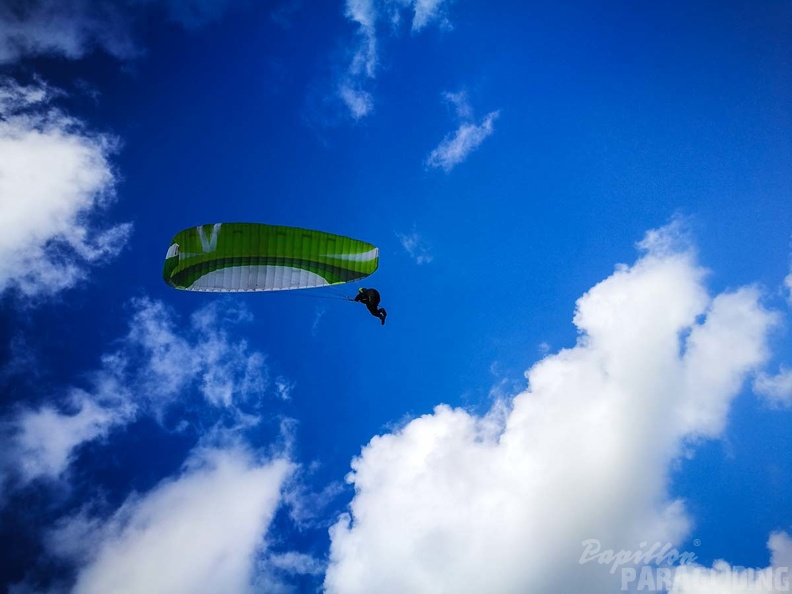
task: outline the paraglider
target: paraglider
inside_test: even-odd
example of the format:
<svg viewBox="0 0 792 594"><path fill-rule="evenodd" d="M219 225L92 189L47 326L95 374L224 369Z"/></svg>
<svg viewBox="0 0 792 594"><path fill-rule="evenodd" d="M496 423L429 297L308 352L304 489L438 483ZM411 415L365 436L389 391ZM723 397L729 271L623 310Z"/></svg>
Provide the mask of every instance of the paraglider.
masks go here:
<svg viewBox="0 0 792 594"><path fill-rule="evenodd" d="M381 324L384 325L387 314L386 310L383 308L378 308L380 301L380 296L378 290L371 288L359 288L358 293L353 301L364 303L371 314L381 320Z"/></svg>
<svg viewBox="0 0 792 594"><path fill-rule="evenodd" d="M249 223L219 223L189 228L176 234L167 252L163 272L164 281L174 288L191 291L237 292L258 291L274 291L332 286L362 279L373 273L378 267L378 248L366 242L325 232L291 227Z"/></svg>
<svg viewBox="0 0 792 594"><path fill-rule="evenodd" d="M276 291L334 286L365 278L377 270L379 258L378 248L364 241L320 231L291 227L251 223L219 223L199 226L184 230L175 235L167 252L163 270L163 278L168 285L181 290L207 292L235 292ZM379 317L384 325L385 309L376 310L380 298L376 290L366 288L355 297L354 301L362 301L361 295L368 295L366 303L373 315Z"/></svg>

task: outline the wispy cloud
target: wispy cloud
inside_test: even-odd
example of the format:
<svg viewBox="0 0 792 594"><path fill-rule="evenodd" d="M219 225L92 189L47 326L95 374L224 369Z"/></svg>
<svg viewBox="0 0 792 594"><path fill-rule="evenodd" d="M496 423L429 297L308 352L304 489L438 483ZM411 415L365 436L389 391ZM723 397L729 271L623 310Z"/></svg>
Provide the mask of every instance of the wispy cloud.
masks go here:
<svg viewBox="0 0 792 594"><path fill-rule="evenodd" d="M782 365L777 375L770 375L763 372L757 375L753 385L753 391L765 398L770 404L781 406L792 407L792 370Z"/></svg>
<svg viewBox="0 0 792 594"><path fill-rule="evenodd" d="M318 492L310 490L306 487L311 469L307 472L301 468L295 476L296 480L291 481L284 491L284 502L288 507L290 519L301 529L308 527L318 527L327 528L325 511L331 503L335 499L345 490L340 482L331 482ZM314 471L320 464L315 463Z"/></svg>
<svg viewBox="0 0 792 594"><path fill-rule="evenodd" d="M232 341L226 329L228 324L249 319L245 312L241 312L231 303L214 303L195 312L186 327L178 328L174 315L160 302L144 298L132 301L134 310L124 350L118 357L124 361L124 367L135 372L134 382L151 406L157 409L168 405L186 389L194 385L208 403L218 407L231 407L245 403L260 395L268 385L265 357L260 353L250 351L245 340Z"/></svg>
<svg viewBox="0 0 792 594"><path fill-rule="evenodd" d="M768 337L779 316L761 307L759 290L750 286L710 297L704 285L705 270L697 264L693 246L681 247L679 227L672 225L648 235L641 245L644 254L631 266L622 266L579 299L573 321L581 334L575 346L545 357L527 371L528 387L505 407L501 403L483 417L443 405L393 432L373 438L354 461L348 480L356 490L348 512L331 529L330 563L324 580L327 594L421 592L508 592L551 591L605 593L620 588L619 577L596 565L578 563L581 541L598 537L615 550L635 550L641 542L680 543L692 525L682 501L674 499L669 490L669 468L692 440L722 435L731 404L749 375L768 360Z"/></svg>
<svg viewBox="0 0 792 594"><path fill-rule="evenodd" d="M395 232L402 246L410 257L419 265L429 263L434 259L428 246L425 241L414 227L410 233L405 233Z"/></svg>
<svg viewBox="0 0 792 594"><path fill-rule="evenodd" d="M96 45L103 47L107 52L118 57L131 57L136 51L127 27L125 6L121 3L85 0L39 0L35 2L0 2L0 63L9 63L26 56L39 55L57 55L72 59L81 58Z"/></svg>
<svg viewBox="0 0 792 594"><path fill-rule="evenodd" d="M437 22L446 27L450 27L450 23L444 15L444 6L451 3L444 0L414 0L412 3L414 14L411 27L413 32L419 31L432 22ZM409 4L409 1L405 3Z"/></svg>
<svg viewBox="0 0 792 594"><path fill-rule="evenodd" d="M782 363L779 370L775 375L764 372L759 373L755 379L753 385L753 389L756 394L760 396L770 405L774 407L792 407L792 369ZM781 289L790 305L792 305L792 265L790 265L790 272L784 279Z"/></svg>
<svg viewBox="0 0 792 594"><path fill-rule="evenodd" d="M787 274L782 283L782 290L786 298L788 303L792 306L792 253L790 253L790 262ZM790 238L790 247L792 252L792 238Z"/></svg>
<svg viewBox="0 0 792 594"><path fill-rule="evenodd" d="M437 147L430 153L425 162L426 167L439 168L449 173L457 165L462 162L494 132L494 122L499 117L500 111L489 112L480 122L476 123L473 118L473 112L465 92L453 93L446 92L443 97L455 108L456 117L462 121L456 130L445 137Z"/></svg>
<svg viewBox="0 0 792 594"><path fill-rule="evenodd" d="M458 119L463 120L472 120L474 115L466 91L461 91L459 92L444 92L443 96L446 101L455 108L455 112Z"/></svg>
<svg viewBox="0 0 792 594"><path fill-rule="evenodd" d="M323 561L306 554L291 551L286 553L270 555L269 559L269 563L274 567L290 574L305 575L320 575L324 572L326 565Z"/></svg>
<svg viewBox="0 0 792 594"><path fill-rule="evenodd" d="M315 338L318 334L321 320L325 314L327 310L325 306L320 306L315 309L315 311L311 329L311 336Z"/></svg>
<svg viewBox="0 0 792 594"><path fill-rule="evenodd" d="M371 113L374 105L371 93L361 89L356 81L350 79L346 79L340 84L338 92L340 97L355 120L359 120Z"/></svg>
<svg viewBox="0 0 792 594"><path fill-rule="evenodd" d="M27 56L60 56L70 59L79 59L91 52L95 47L100 47L115 57L125 59L134 57L142 53L133 39L132 26L135 19L135 8L145 6L150 9L164 11L168 18L187 29L196 29L220 18L235 0L131 0L123 1L101 0L38 0L29 2L0 2L0 63L10 63Z"/></svg>
<svg viewBox="0 0 792 594"><path fill-rule="evenodd" d="M347 0L345 16L358 25L359 44L353 54L348 73L356 77L362 75L373 78L377 63L376 22L379 16L376 0Z"/></svg>
<svg viewBox="0 0 792 594"><path fill-rule="evenodd" d="M384 22L390 35L395 32L394 26L402 22L402 13L411 12L411 33L417 33L433 23L437 23L444 27L449 25L444 10L451 0L346 0L345 16L357 26L356 41L351 50L351 57L345 72L337 86L337 94L355 120L363 119L373 111L374 105L373 95L368 87L375 78L379 61L378 54L378 38L380 22Z"/></svg>
<svg viewBox="0 0 792 594"><path fill-rule="evenodd" d="M291 400L291 394L295 387L295 383L279 375L274 382L275 394L282 400Z"/></svg>
<svg viewBox="0 0 792 594"><path fill-rule="evenodd" d="M121 224L105 228L92 221L92 216L104 210L115 198L116 177L109 160L117 148L117 141L110 136L92 133L79 121L50 106L58 92L42 84L22 86L6 79L0 81L0 221L4 229L0 239L0 293L12 287L29 297L49 295L73 286L87 275L88 266L105 263L123 248L131 231L131 224Z"/></svg>
<svg viewBox="0 0 792 594"><path fill-rule="evenodd" d="M38 409L23 410L15 420L16 434L6 455L11 454L16 462L22 484L26 484L42 477L54 478L63 474L73 460L75 452L80 445L106 436L114 426L122 425L134 418L136 407L117 392L110 394L92 394L74 389L68 399L67 413L47 404Z"/></svg>
<svg viewBox="0 0 792 594"><path fill-rule="evenodd" d="M177 403L189 403L189 395L195 392L203 402L213 407L217 418L228 412L235 420L247 410L255 410L269 385L268 372L263 354L249 350L245 341L230 339L225 328L232 321L247 318L233 307L214 304L199 310L193 315L188 326L177 332L174 317L162 303L146 299L134 300L129 333L120 341L117 349L104 355L99 368L89 375L90 388L68 388L65 398L36 407L23 408L4 421L5 433L2 464L6 475L16 476L21 486L40 478L57 479L64 475L84 444L107 436L112 429L125 425L145 412L161 419L167 409ZM279 398L287 398L292 384L279 377L274 388Z"/></svg>

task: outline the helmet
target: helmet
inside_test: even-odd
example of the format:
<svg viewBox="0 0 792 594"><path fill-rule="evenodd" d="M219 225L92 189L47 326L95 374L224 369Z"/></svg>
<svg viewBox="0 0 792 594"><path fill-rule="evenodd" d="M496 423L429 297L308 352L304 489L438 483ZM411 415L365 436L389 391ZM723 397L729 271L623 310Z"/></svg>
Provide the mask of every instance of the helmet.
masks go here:
<svg viewBox="0 0 792 594"><path fill-rule="evenodd" d="M362 287L358 289L359 294L360 293L363 293L364 291L364 287L363 289Z"/></svg>

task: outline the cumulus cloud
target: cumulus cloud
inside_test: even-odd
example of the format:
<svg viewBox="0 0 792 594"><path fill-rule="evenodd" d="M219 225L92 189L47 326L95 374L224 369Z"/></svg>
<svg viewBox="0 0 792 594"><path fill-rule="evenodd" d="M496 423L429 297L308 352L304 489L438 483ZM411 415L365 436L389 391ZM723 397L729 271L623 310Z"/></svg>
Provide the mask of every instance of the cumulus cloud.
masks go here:
<svg viewBox="0 0 792 594"><path fill-rule="evenodd" d="M233 307L214 304L196 311L188 325L178 331L174 317L162 303L148 299L137 299L132 302L133 311L128 334L118 342L119 348L103 356L99 368L90 374L91 389L70 388L62 402L51 402L38 407L22 408L4 422L5 430L3 464L6 474L15 474L22 486L38 478L57 479L67 471L83 444L107 436L113 428L127 424L145 412L161 418L168 407L176 402L189 403L187 396L194 391L216 411L216 418L227 412L235 419L247 407L253 411L269 386L268 371L262 353L249 350L245 341L230 339L224 327L229 323L246 319L246 314ZM287 398L291 385L285 378L279 378L274 389L279 398Z"/></svg>
<svg viewBox="0 0 792 594"><path fill-rule="evenodd" d="M787 407L792 406L792 370L782 365L778 374L772 375L763 372L758 375L754 381L753 388L756 393L763 397L770 403L774 405Z"/></svg>
<svg viewBox="0 0 792 594"><path fill-rule="evenodd" d="M433 257L428 246L420 234L414 229L409 233L405 233L395 232L402 246L410 257L419 265L432 262Z"/></svg>
<svg viewBox="0 0 792 594"><path fill-rule="evenodd" d="M767 360L767 336L778 317L761 306L758 289L749 286L711 297L703 286L705 271L697 264L694 250L682 240L678 223L652 233L640 244L643 254L632 266L623 265L579 299L573 321L581 334L575 346L545 357L527 372L528 388L505 406L501 402L484 418L443 405L394 432L373 438L354 462L347 480L356 490L348 512L331 529L330 563L324 580L327 593L388 592L611 592L620 587L619 578L600 565L579 563L584 539L598 539L604 548L636 550L642 542L679 543L691 527L683 501L672 499L668 492L669 465L699 439L719 437L724 428L730 404L749 374Z"/></svg>
<svg viewBox="0 0 792 594"><path fill-rule="evenodd" d="M106 227L92 222L93 216L106 209L115 197L116 178L108 159L118 146L112 137L88 132L81 123L48 105L57 92L44 85L22 86L4 79L0 84L0 217L4 230L0 240L0 293L13 287L26 296L49 295L73 286L86 276L88 266L103 263L112 258L122 249L131 231L130 223Z"/></svg>
<svg viewBox="0 0 792 594"><path fill-rule="evenodd" d="M771 554L770 566L766 568L749 568L734 566L723 560L718 560L709 568L696 564L687 564L675 569L670 575L667 585L669 594L733 594L749 592L769 593L778 592L788 592L792 586L792 539L785 531L771 534L767 544ZM648 585L655 585L658 581L656 575L648 574L644 582ZM640 579L640 573L635 576L636 584Z"/></svg>
<svg viewBox="0 0 792 594"><path fill-rule="evenodd" d="M440 168L447 172L451 171L455 166L462 162L494 132L494 122L499 116L499 111L490 112L477 124L473 119L472 110L464 93L455 94L446 92L445 97L455 108L458 117L462 120L458 128L453 132L447 135L436 148L432 150L425 162L426 166L432 168Z"/></svg>
<svg viewBox="0 0 792 594"><path fill-rule="evenodd" d="M349 64L337 88L338 95L354 119L358 120L372 113L374 104L372 94L366 87L376 76L378 64L378 30L381 21L391 24L390 31L401 22L403 12L412 12L411 31L415 34L434 22L448 26L448 22L444 15L444 8L450 0L346 0L345 15L357 28L356 34L357 40L352 49Z"/></svg>
<svg viewBox="0 0 792 594"><path fill-rule="evenodd" d="M48 548L60 556L78 561L79 567L72 591L76 594L141 592L177 594L181 593L254 592L257 561L266 554L268 546L267 533L281 498L281 488L295 468L285 459L259 460L242 448L199 449L187 463L181 476L164 481L150 492L140 496L132 496L108 518L99 518L85 513L63 520L49 536ZM307 557L282 554L274 560L280 565L293 571L313 572L311 561Z"/></svg>

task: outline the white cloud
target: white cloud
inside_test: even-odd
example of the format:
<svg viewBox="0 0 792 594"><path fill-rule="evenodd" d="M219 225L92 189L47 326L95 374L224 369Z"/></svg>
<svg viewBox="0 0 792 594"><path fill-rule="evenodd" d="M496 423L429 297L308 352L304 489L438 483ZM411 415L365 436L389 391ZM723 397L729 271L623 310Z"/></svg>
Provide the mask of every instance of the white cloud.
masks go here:
<svg viewBox="0 0 792 594"><path fill-rule="evenodd" d="M383 12L387 12L391 23L397 27L402 21L402 12L411 12L412 16L410 28L412 33L417 33L429 24L436 23L442 27L450 27L450 24L444 13L445 7L450 4L452 0L385 0L378 3Z"/></svg>
<svg viewBox="0 0 792 594"><path fill-rule="evenodd" d="M270 555L269 560L270 564L274 567L290 574L313 575L321 575L325 568L325 564L319 560L306 554L291 551L286 553Z"/></svg>
<svg viewBox="0 0 792 594"><path fill-rule="evenodd" d="M134 419L138 411L138 407L124 377L114 365L112 358L106 358L101 368L90 375L91 391L70 387L61 403L48 403L35 407L18 408L14 416L3 421L2 466L6 477L13 476L18 487L40 479L57 479L65 474L77 455L81 446L88 442L106 437L112 429L125 424Z"/></svg>
<svg viewBox="0 0 792 594"><path fill-rule="evenodd" d="M244 340L231 341L223 326L247 318L246 314L230 306L211 305L198 310L191 318L190 323L178 332L172 315L162 303L146 299L132 301L133 310L129 333L119 343L118 349L102 357L101 366L90 375L91 391L71 388L61 406L51 403L35 408L23 408L7 421L3 460L4 474L17 476L21 486L39 478L56 479L65 474L83 444L107 436L112 429L127 424L146 411L160 418L174 402L189 402L189 396L195 389L206 402L214 407L214 416L219 419L226 412L238 423L248 424L256 421L245 417L244 409L248 404L253 410L269 387L268 372L263 354L249 350ZM292 384L279 377L274 389L277 396L283 398L288 396Z"/></svg>
<svg viewBox="0 0 792 594"><path fill-rule="evenodd" d="M289 516L293 523L301 530L310 527L321 527L326 528L328 524L326 511L331 503L344 492L344 487L340 482L336 481L327 484L319 491L308 488L311 476L321 465L318 461L314 461L307 469L301 468L284 491L284 502L288 509Z"/></svg>
<svg viewBox="0 0 792 594"><path fill-rule="evenodd" d="M410 233L406 234L395 232L402 246L411 258L419 265L429 263L434 259L427 245L423 239L414 228Z"/></svg>
<svg viewBox="0 0 792 594"><path fill-rule="evenodd" d="M278 397L283 400L291 400L291 393L294 389L295 383L279 375L275 380L275 392Z"/></svg>
<svg viewBox="0 0 792 594"><path fill-rule="evenodd" d="M358 26L357 35L359 39L345 76L338 87L338 94L354 119L358 120L370 114L373 109L373 99L370 93L362 88L366 80L374 78L377 64L377 48L376 29L377 11L373 0L347 0L346 7L346 16Z"/></svg>
<svg viewBox="0 0 792 594"><path fill-rule="evenodd" d="M326 307L322 306L316 308L312 325L311 330L311 336L315 338L318 334L321 319L322 319L326 312Z"/></svg>
<svg viewBox="0 0 792 594"><path fill-rule="evenodd" d="M438 22L442 25L448 25L448 21L443 15L443 8L450 0L346 0L345 16L357 26L357 41L351 52L352 56L341 83L337 87L338 95L346 106L354 119L358 120L370 114L373 110L373 97L365 87L376 75L378 64L378 23L383 19L393 24L401 23L401 12L412 10L413 14L411 29L415 34L433 22Z"/></svg>
<svg viewBox="0 0 792 594"><path fill-rule="evenodd" d="M104 229L90 222L91 216L105 209L113 199L116 180L108 159L117 146L111 137L87 132L80 122L48 107L48 103L56 92L43 85L25 87L6 80L0 83L0 222L4 230L0 238L0 292L13 287L28 296L52 294L72 286L87 275L87 265L105 263L122 249L131 231L131 225L123 224Z"/></svg>
<svg viewBox="0 0 792 594"><path fill-rule="evenodd" d="M368 77L374 77L376 62L376 22L378 15L373 0L347 0L346 9L346 16L359 26L358 32L360 43L354 54L349 70L352 76L364 75Z"/></svg>
<svg viewBox="0 0 792 594"><path fill-rule="evenodd" d="M145 299L133 300L135 310L130 323L130 331L125 340L125 349L121 356L125 361L137 356L133 365L128 366L134 370L136 386L155 409L166 407L186 389L195 383L207 402L218 407L232 407L262 396L268 385L265 357L261 353L250 352L244 340L232 341L225 330L226 324L247 319L238 310L215 303L200 309L191 317L189 325L178 327L175 319L162 302Z"/></svg>
<svg viewBox="0 0 792 594"><path fill-rule="evenodd" d="M339 87L339 95L347 107L350 113L355 120L361 119L371 113L373 109L373 100L370 93L353 87L348 80Z"/></svg>
<svg viewBox="0 0 792 594"><path fill-rule="evenodd" d="M101 0L38 0L34 2L6 2L0 4L0 63L9 63L26 56L43 55L59 55L72 59L82 58L95 45L100 45L111 54L120 57L129 57L136 52L128 34L120 4Z"/></svg>
<svg viewBox="0 0 792 594"><path fill-rule="evenodd" d="M494 122L500 114L497 110L489 113L480 123L462 122L455 132L448 135L443 140L429 155L426 160L426 166L434 168L441 168L447 172L466 159L468 155L481 145L485 139L494 132Z"/></svg>
<svg viewBox="0 0 792 594"><path fill-rule="evenodd" d="M784 278L784 284L787 294L787 299L791 305L792 303L792 271Z"/></svg>
<svg viewBox="0 0 792 594"><path fill-rule="evenodd" d="M441 20L443 24L448 25L447 21L442 18L442 10L445 0L415 0L413 4L414 14L412 25L412 30L415 32L419 31L435 20Z"/></svg>
<svg viewBox="0 0 792 594"><path fill-rule="evenodd" d="M235 0L37 0L0 3L0 64L13 62L26 57L39 55L60 56L70 59L79 59L91 52L95 47L100 47L113 56L124 59L137 56L140 52L132 38L133 10L136 6L147 6L164 10L170 20L188 29L196 29L220 18Z"/></svg>
<svg viewBox="0 0 792 594"><path fill-rule="evenodd" d="M443 96L455 109L457 118L461 120L473 120L473 111L466 93L464 90L456 93L450 92L445 92Z"/></svg>
<svg viewBox="0 0 792 594"><path fill-rule="evenodd" d="M132 496L107 520L81 514L63 521L49 538L50 551L81 562L73 590L74 594L139 592L176 594L183 593L195 594L225 592L243 593L254 591L256 560L266 553L268 529L280 501L282 485L295 468L285 459L259 461L241 448L201 450L188 462L182 476L164 481L144 496ZM293 570L310 570L310 562L302 557L289 558L284 555L279 559Z"/></svg>
<svg viewBox="0 0 792 594"><path fill-rule="evenodd" d="M753 384L753 388L756 393L766 398L769 403L780 406L792 406L792 370L782 365L777 375L769 375L763 372L758 375Z"/></svg>
<svg viewBox="0 0 792 594"><path fill-rule="evenodd" d="M633 266L622 266L578 300L574 321L581 334L575 346L544 358L527 372L529 387L513 399L511 407L497 406L484 418L443 405L392 433L373 438L354 462L348 480L356 489L350 509L331 529L330 564L324 581L328 594L411 592L611 592L619 587L619 578L598 564L579 564L584 539L598 538L606 548L636 550L641 542L680 542L691 526L683 502L668 497L668 469L692 440L720 435L731 403L748 374L767 360L766 336L778 318L760 306L758 291L750 286L711 298L703 286L704 269L697 265L692 248L680 246L677 223L648 235L641 246L645 253Z"/></svg>
<svg viewBox="0 0 792 594"><path fill-rule="evenodd" d="M733 566L723 560L716 561L710 569L697 564L684 565L674 570L671 586L668 590L669 594L732 594L750 592L768 593L777 592L789 592L792 586L792 539L786 532L778 532L771 535L768 541L768 547L771 552L770 566L766 568L748 568ZM648 584L651 577L646 580Z"/></svg>
<svg viewBox="0 0 792 594"><path fill-rule="evenodd" d="M12 451L17 463L21 482L27 483L42 477L56 478L64 473L73 460L77 448L84 443L106 436L113 426L126 423L134 416L135 410L131 404L122 402L116 407L104 405L97 401L89 394L75 390L70 399L71 409L76 411L72 414L65 414L51 406L44 406L36 410L24 410L16 420L16 434Z"/></svg>

